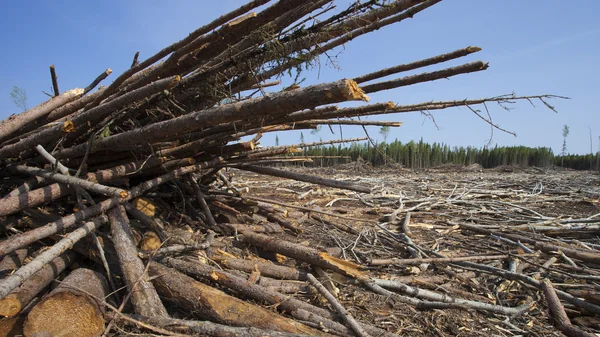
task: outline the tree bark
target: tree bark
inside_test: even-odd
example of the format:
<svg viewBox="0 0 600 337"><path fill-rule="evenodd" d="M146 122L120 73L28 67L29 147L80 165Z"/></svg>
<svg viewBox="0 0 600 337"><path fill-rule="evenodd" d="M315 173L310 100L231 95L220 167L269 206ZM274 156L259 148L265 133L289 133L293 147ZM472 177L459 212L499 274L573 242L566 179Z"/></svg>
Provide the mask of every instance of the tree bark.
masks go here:
<svg viewBox="0 0 600 337"><path fill-rule="evenodd" d="M318 250L298 244L261 234L257 234L249 231L244 231L240 237L241 241L248 243L260 248L277 253L324 268L330 269L336 272L356 278L361 279L367 277L364 273L360 271L361 266L351 262L336 258L325 252L319 252Z"/></svg>
<svg viewBox="0 0 600 337"><path fill-rule="evenodd" d="M178 75L172 77L163 79L128 93L93 109L88 110L76 115L70 123L71 129L63 129L63 125L57 125L33 134L26 138L22 139L18 142L0 148L0 157L5 158L17 155L23 151L32 149L36 145L46 146L50 142L63 136L67 131L71 131L70 139L81 135L89 128L89 124L93 125L101 121L107 114L111 113L125 105L166 89L170 88L179 81ZM58 155L56 159L61 159ZM74 132L72 128L76 128ZM87 146L87 144L82 145Z"/></svg>
<svg viewBox="0 0 600 337"><path fill-rule="evenodd" d="M303 334L289 333L270 330L266 330L250 327L233 327L206 321L197 321L159 317L151 317L136 315L131 315L130 317L137 320L154 326L163 328L167 330L192 336L193 335L207 336L230 337L304 337L309 335Z"/></svg>
<svg viewBox="0 0 600 337"><path fill-rule="evenodd" d="M0 315L10 317L15 316L45 288L76 259L76 253L69 251L53 260L26 280L21 286L15 289L4 298L0 300Z"/></svg>
<svg viewBox="0 0 600 337"><path fill-rule="evenodd" d="M137 250L125 211L124 206L119 206L110 210L108 213L111 225L111 230L112 238L119 261L121 265L129 292L132 292L131 300L136 313L147 316L167 316L167 312L152 284L147 279L147 275L144 265L137 255Z"/></svg>
<svg viewBox="0 0 600 337"><path fill-rule="evenodd" d="M263 275L266 276L279 279L298 280L306 280L306 272L293 268L285 266L276 265L270 262L263 262L255 260L247 260L227 257L219 255L215 255L210 257L223 266L230 269L243 271L249 273L251 273L257 270Z"/></svg>
<svg viewBox="0 0 600 337"><path fill-rule="evenodd" d="M572 325L553 287L551 282L546 279L541 284L549 308L555 323L555 326L568 337L592 337L596 336L595 334L586 332Z"/></svg>
<svg viewBox="0 0 600 337"><path fill-rule="evenodd" d="M156 141L167 140L198 129L225 123L252 118L258 118L264 116L281 116L304 108L333 103L355 100L361 100L368 101L368 98L353 80L342 80L340 81L311 86L305 88L287 92L274 93L266 97L251 99L195 112L162 122L158 122L135 130L104 138L95 144L94 151L113 149L121 147L125 144L129 146L145 143L149 138ZM75 147L62 150L55 155L57 159L82 156L86 150L86 145L82 144ZM7 150L0 149L0 157L4 157Z"/></svg>
<svg viewBox="0 0 600 337"><path fill-rule="evenodd" d="M217 283L238 293L268 305L276 305L282 311L292 313L298 309L304 309L312 312L320 316L330 319L335 319L335 317L330 311L326 310L277 292L271 291L260 285L249 283L246 279L197 262L190 262L173 258L165 258L161 261L166 265L187 274Z"/></svg>
<svg viewBox="0 0 600 337"><path fill-rule="evenodd" d="M244 170L267 175L302 181L324 186L350 190L363 193L370 193L370 189L369 187L341 181L300 173L280 170L269 167L265 167L250 165L239 165L237 168Z"/></svg>
<svg viewBox="0 0 600 337"><path fill-rule="evenodd" d="M73 336L90 337L102 334L105 322L102 302L108 292L108 285L103 275L88 269L80 268L75 270L64 279L61 284L32 309L28 315L24 325L24 333L26 337L46 335L53 336Z"/></svg>
<svg viewBox="0 0 600 337"><path fill-rule="evenodd" d="M77 242L90 233L95 231L101 224L103 217L100 217L91 222L88 222L76 230L70 233L53 246L46 250L45 250L24 266L20 268L12 274L4 279L0 280L0 300L6 296L12 291L19 286L26 280L68 249L69 249Z"/></svg>
<svg viewBox="0 0 600 337"><path fill-rule="evenodd" d="M228 295L219 290L206 285L176 271L151 261L149 272L154 277L153 282L162 297L176 304L180 307L191 311L200 317L215 322L235 326L246 326L299 334L322 335L319 331L312 329L297 322Z"/></svg>
<svg viewBox="0 0 600 337"><path fill-rule="evenodd" d="M83 188L83 189L95 192L106 196L126 198L128 194L128 192L122 189L108 186L82 179L54 172L26 166L22 165L19 165L12 168L19 173L24 173L32 175L36 175L50 180Z"/></svg>
<svg viewBox="0 0 600 337"><path fill-rule="evenodd" d="M73 89L66 92L59 96L51 98L51 99L33 108L17 115L11 116L7 119L0 121L0 142L1 142L10 138L24 126L29 123L48 114L53 110L78 98L83 93L83 89Z"/></svg>
<svg viewBox="0 0 600 337"><path fill-rule="evenodd" d="M0 280L6 277L19 268L22 267L24 261L30 253L29 247L27 248L19 249L11 253L4 256L0 260Z"/></svg>

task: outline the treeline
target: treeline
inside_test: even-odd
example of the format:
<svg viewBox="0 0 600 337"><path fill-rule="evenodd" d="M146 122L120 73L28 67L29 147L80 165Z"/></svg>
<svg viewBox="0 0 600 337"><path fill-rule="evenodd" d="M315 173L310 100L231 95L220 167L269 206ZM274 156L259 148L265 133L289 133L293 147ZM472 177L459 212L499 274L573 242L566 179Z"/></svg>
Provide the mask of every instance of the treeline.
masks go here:
<svg viewBox="0 0 600 337"><path fill-rule="evenodd" d="M398 163L408 168L421 169L434 167L445 164L467 165L478 164L485 168L491 168L504 165L546 167L554 165L580 170L599 170L600 154L555 156L551 148L543 147L534 148L522 146L498 147L489 148L463 147L451 147L445 144L437 143L429 144L421 140L417 142L413 141L402 143L397 140L390 143L380 143L375 146L367 142L363 143L352 143L346 146L340 145L311 147L298 154L313 157L313 163L304 164L310 166L329 166L351 161L355 161L359 158L376 166L384 165L390 163Z"/></svg>

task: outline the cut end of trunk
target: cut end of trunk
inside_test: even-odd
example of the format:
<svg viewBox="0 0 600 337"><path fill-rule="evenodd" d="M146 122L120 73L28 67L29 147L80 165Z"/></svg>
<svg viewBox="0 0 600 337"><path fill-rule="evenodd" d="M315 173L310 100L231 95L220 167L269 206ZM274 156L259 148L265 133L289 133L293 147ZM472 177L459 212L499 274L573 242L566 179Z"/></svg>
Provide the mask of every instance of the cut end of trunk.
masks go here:
<svg viewBox="0 0 600 337"><path fill-rule="evenodd" d="M180 83L181 77L178 75L176 75L169 83L169 88L171 88L175 86L179 81Z"/></svg>
<svg viewBox="0 0 600 337"><path fill-rule="evenodd" d="M112 69L111 68L107 68L105 71L105 73L107 76L111 74L112 73Z"/></svg>
<svg viewBox="0 0 600 337"><path fill-rule="evenodd" d="M395 109L397 106L394 102L390 101L386 103L384 109L387 110Z"/></svg>
<svg viewBox="0 0 600 337"><path fill-rule="evenodd" d="M119 191L119 196L124 199L128 197L129 195L130 194L126 191L124 190L120 192Z"/></svg>
<svg viewBox="0 0 600 337"><path fill-rule="evenodd" d="M149 217L153 217L155 214L156 208L149 199L143 198L138 198L134 200L132 204L135 208L136 209L140 211L144 214Z"/></svg>
<svg viewBox="0 0 600 337"><path fill-rule="evenodd" d="M73 122L69 121L65 121L62 127L62 131L66 133L70 133L70 132L74 131L74 126Z"/></svg>
<svg viewBox="0 0 600 337"><path fill-rule="evenodd" d="M24 332L25 336L45 335L52 336L94 336L101 335L104 330L104 318L102 314L98 309L97 304L85 296L65 292L51 296L34 307L27 317L24 326Z"/></svg>
<svg viewBox="0 0 600 337"><path fill-rule="evenodd" d="M251 18L255 18L257 16L256 12L251 12L231 21L226 24L225 26L230 27L237 25L246 20Z"/></svg>
<svg viewBox="0 0 600 337"><path fill-rule="evenodd" d="M85 90L82 88L76 88L74 89L68 90L68 91L64 93L70 96L78 96L83 94Z"/></svg>
<svg viewBox="0 0 600 337"><path fill-rule="evenodd" d="M477 52L482 50L482 48L475 46L470 46L466 48L469 53L472 53Z"/></svg>
<svg viewBox="0 0 600 337"><path fill-rule="evenodd" d="M141 239L140 245L140 249L144 251L154 251L159 249L162 245L162 243L160 239L156 233L150 231L145 233L144 234L142 241Z"/></svg>
<svg viewBox="0 0 600 337"><path fill-rule="evenodd" d="M14 296L10 294L8 296L1 300L0 301L0 316L11 317L16 316L21 310L22 309L20 301Z"/></svg>
<svg viewBox="0 0 600 337"><path fill-rule="evenodd" d="M20 316L18 317L8 318L0 320L0 336L16 336L23 335L23 328L24 316Z"/></svg>
<svg viewBox="0 0 600 337"><path fill-rule="evenodd" d="M344 95L348 100L361 100L367 102L370 100L370 99L358 85L356 81L350 79L346 79L348 80L345 80L347 86Z"/></svg>

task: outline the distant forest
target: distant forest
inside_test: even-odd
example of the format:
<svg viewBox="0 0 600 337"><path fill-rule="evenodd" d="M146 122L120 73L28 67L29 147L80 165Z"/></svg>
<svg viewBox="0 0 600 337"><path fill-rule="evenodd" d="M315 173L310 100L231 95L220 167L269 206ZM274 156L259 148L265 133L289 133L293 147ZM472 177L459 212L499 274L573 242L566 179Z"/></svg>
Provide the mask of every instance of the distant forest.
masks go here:
<svg viewBox="0 0 600 337"><path fill-rule="evenodd" d="M305 163L306 166L330 166L352 161L356 161L359 157L375 166L384 165L390 163L398 163L407 168L422 169L448 164L465 165L478 164L485 168L491 168L504 165L515 166L529 166L544 167L555 166L581 170L600 170L600 153L583 155L576 155L568 154L564 156L554 154L551 148L541 147L535 148L520 146L484 148L466 147L451 147L447 145L438 143L429 144L422 141L403 143L397 140L390 143L380 143L375 146L369 143L353 143L346 145L315 146L307 148L301 153L294 154L298 156L309 156L314 159L312 163Z"/></svg>

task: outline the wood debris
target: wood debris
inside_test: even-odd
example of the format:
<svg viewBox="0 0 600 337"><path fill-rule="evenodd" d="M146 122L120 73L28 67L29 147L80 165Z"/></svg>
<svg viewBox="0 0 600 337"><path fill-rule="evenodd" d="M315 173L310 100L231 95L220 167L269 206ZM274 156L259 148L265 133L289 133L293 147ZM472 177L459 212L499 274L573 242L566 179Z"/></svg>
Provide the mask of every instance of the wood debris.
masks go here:
<svg viewBox="0 0 600 337"><path fill-rule="evenodd" d="M481 50L472 46L355 77L307 86L298 81L301 69L316 65L320 57L362 35L405 20L420 17L442 0L366 1L340 10L332 0L254 0L212 21L143 61L137 52L130 67L106 87L90 92L112 72L109 68L85 88L59 92L55 67L50 68L55 98L0 123L0 294L0 332L54 336L65 330L79 336L135 334L247 336L352 335L362 336L507 335L515 334L558 335L558 330L584 334L599 327L593 316L600 314L597 292L598 270L598 200L597 177L574 177L569 186L557 179L540 185L493 176L475 183L457 175L452 186L448 173L433 177L400 170L389 176L290 169L285 163L311 161L312 157L288 156L306 147L362 140L357 138L261 148L260 139L264 133L315 128L319 125L374 125L399 127L401 123L362 121L361 116L422 111L479 105L537 99L542 101L557 96L511 96L406 105L370 101L368 94L484 70L489 66L481 60L388 80L382 78L468 56ZM581 214L545 212L539 208L574 203L597 211ZM294 82L282 85L283 75L296 73ZM349 100L362 103L353 107L336 106Z"/></svg>

